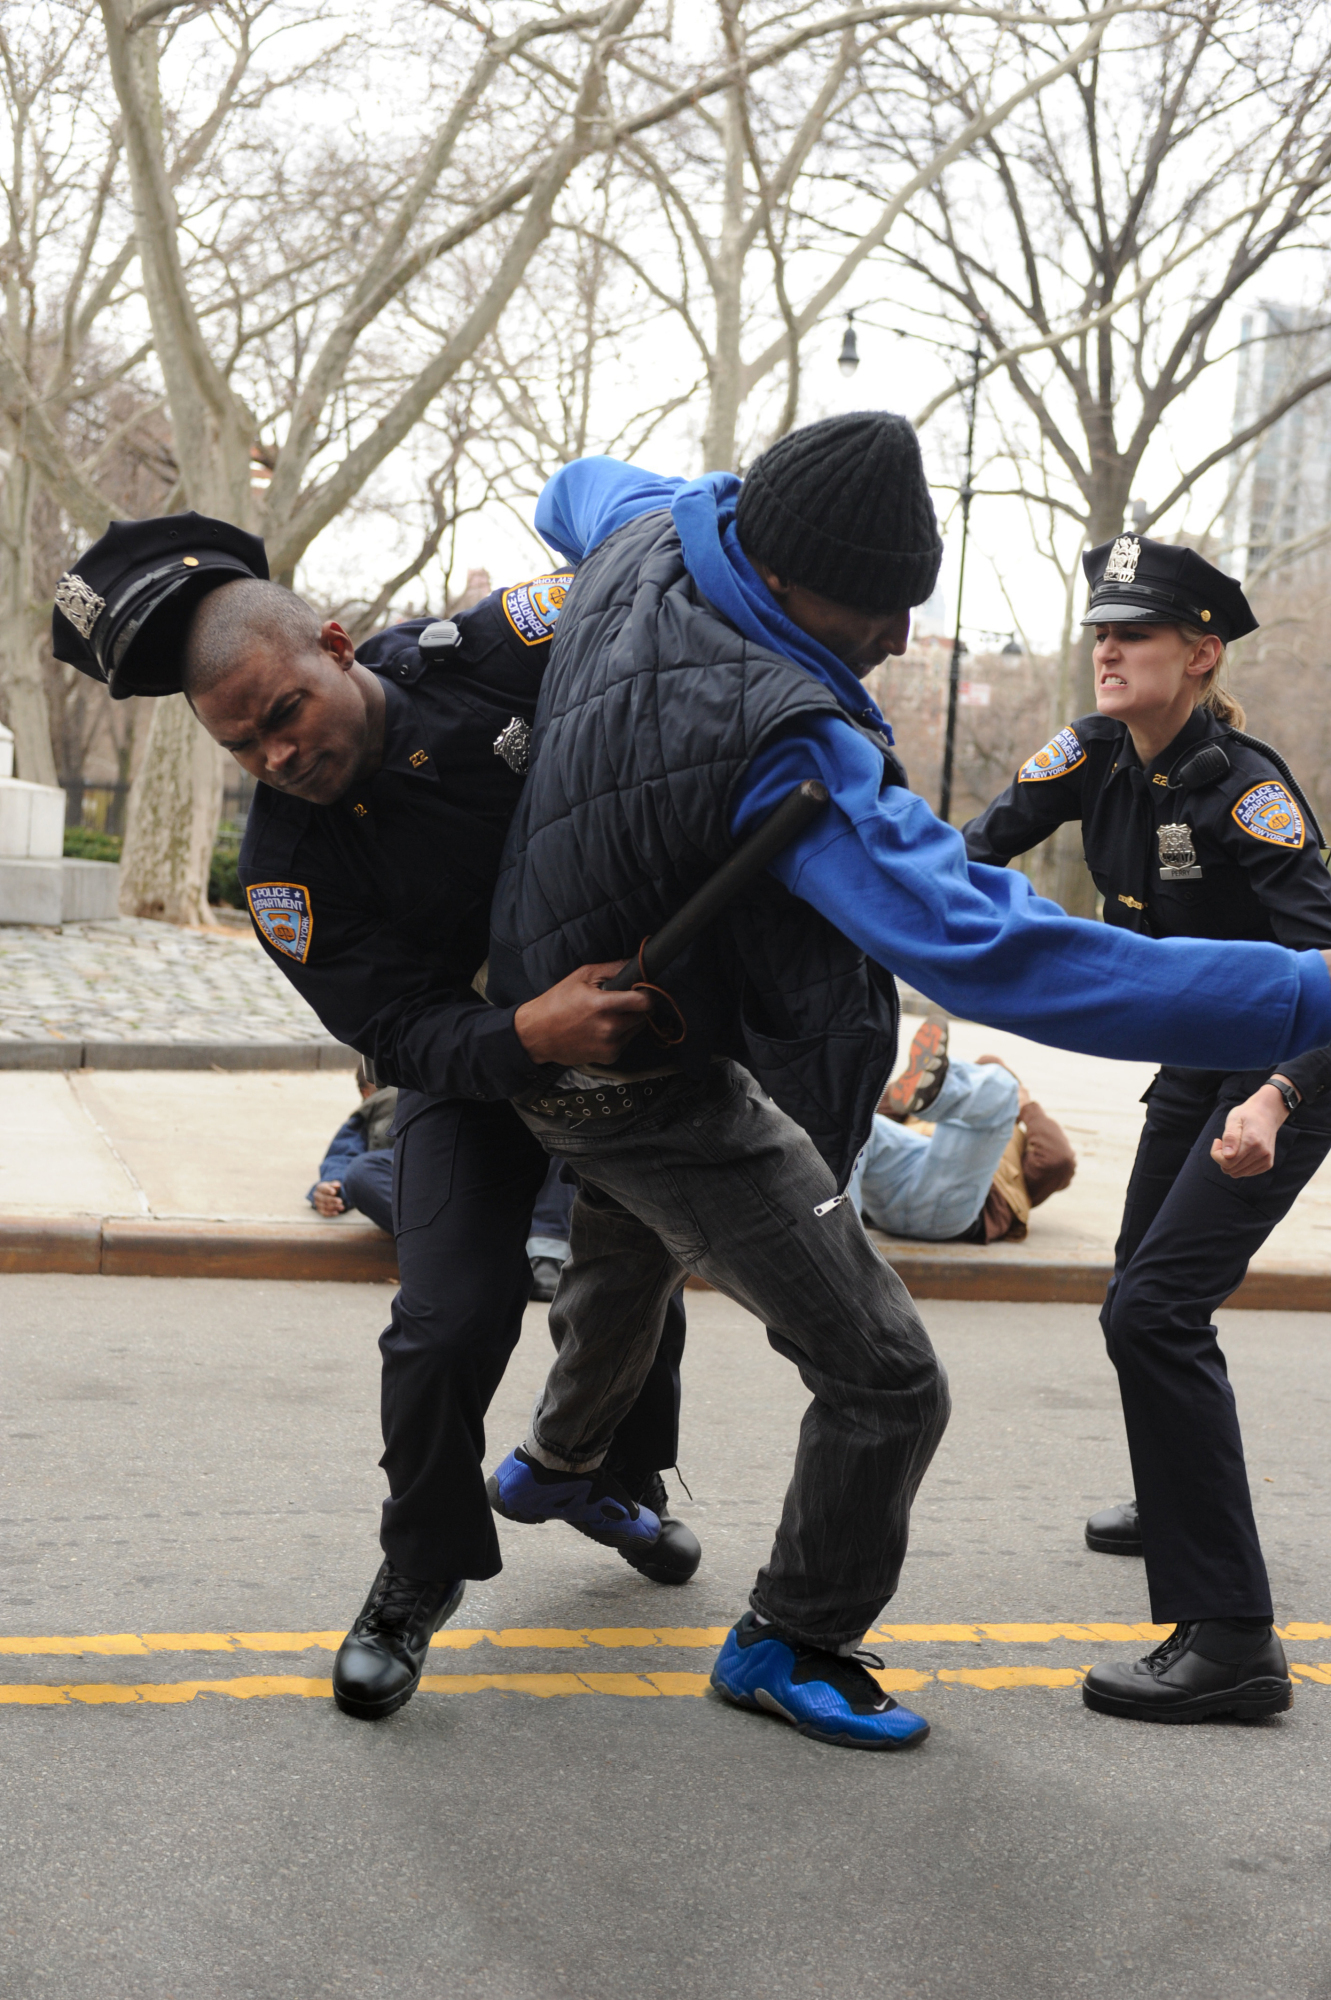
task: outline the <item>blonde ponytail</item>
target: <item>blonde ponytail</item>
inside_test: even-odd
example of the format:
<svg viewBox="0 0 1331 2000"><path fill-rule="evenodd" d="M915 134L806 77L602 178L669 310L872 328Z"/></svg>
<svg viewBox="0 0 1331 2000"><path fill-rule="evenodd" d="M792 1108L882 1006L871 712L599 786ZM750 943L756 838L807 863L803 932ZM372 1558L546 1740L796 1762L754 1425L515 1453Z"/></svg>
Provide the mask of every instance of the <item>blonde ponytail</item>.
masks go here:
<svg viewBox="0 0 1331 2000"><path fill-rule="evenodd" d="M1230 691L1221 685L1221 676L1227 664L1226 650L1223 645L1215 665L1200 683L1201 691L1196 705L1209 710L1222 724L1241 731L1246 725L1246 714L1242 705ZM1183 637L1191 643L1208 636L1202 628L1181 624L1178 628Z"/></svg>

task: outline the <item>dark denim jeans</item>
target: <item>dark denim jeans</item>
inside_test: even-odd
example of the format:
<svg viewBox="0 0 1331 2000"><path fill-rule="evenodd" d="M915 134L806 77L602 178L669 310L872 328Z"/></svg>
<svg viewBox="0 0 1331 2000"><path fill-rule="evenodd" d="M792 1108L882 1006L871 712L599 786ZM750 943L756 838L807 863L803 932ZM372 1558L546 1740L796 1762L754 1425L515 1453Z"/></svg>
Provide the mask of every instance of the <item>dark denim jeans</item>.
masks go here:
<svg viewBox="0 0 1331 2000"><path fill-rule="evenodd" d="M849 1201L815 1214L837 1194L833 1176L807 1136L734 1064L715 1064L701 1082L682 1079L640 1114L579 1124L521 1113L549 1152L573 1161L582 1184L572 1215L571 1250L551 1312L561 1347L533 1416L532 1441L544 1458L576 1467L598 1463L653 1361L667 1302L686 1272L694 1272L765 1322L772 1347L796 1365L813 1398L802 1420L795 1466L771 1556L754 1584L752 1606L793 1635L828 1649L858 1641L895 1590L906 1550L911 1502L946 1425L950 1407L945 1375L901 1281L872 1248Z"/></svg>

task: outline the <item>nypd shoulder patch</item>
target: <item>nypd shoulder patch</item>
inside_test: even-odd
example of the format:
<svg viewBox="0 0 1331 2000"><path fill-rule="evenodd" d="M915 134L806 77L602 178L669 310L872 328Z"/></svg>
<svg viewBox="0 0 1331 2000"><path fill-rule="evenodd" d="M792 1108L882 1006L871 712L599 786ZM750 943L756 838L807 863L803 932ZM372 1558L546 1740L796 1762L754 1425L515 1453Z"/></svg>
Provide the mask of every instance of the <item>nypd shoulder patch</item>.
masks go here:
<svg viewBox="0 0 1331 2000"><path fill-rule="evenodd" d="M1288 789L1280 781L1268 780L1254 787L1242 796L1232 809L1232 818L1254 838L1294 849L1302 848L1305 837L1304 819L1298 805Z"/></svg>
<svg viewBox="0 0 1331 2000"><path fill-rule="evenodd" d="M1064 727L1056 736L1021 767L1017 777L1019 782L1046 781L1064 776L1086 761L1086 753L1072 727Z"/></svg>
<svg viewBox="0 0 1331 2000"><path fill-rule="evenodd" d="M246 894L253 921L262 938L276 950L303 963L308 957L312 935L312 914L308 889L302 885L286 883L264 883L248 887Z"/></svg>
<svg viewBox="0 0 1331 2000"><path fill-rule="evenodd" d="M527 646L541 644L550 638L563 606L573 575L571 571L542 576L505 591L501 599L505 615L516 634Z"/></svg>

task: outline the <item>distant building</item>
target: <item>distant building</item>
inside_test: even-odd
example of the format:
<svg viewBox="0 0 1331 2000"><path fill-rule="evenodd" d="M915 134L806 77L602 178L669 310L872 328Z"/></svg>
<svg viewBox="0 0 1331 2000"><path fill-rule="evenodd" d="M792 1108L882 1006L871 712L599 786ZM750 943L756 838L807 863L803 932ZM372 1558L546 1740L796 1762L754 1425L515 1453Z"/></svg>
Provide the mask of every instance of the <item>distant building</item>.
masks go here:
<svg viewBox="0 0 1331 2000"><path fill-rule="evenodd" d="M1283 570L1279 550L1290 548L1290 566L1305 559L1299 544L1306 544L1331 518L1331 388L1306 396L1239 455L1239 475L1225 515L1225 556L1245 578L1270 564ZM1331 366L1331 333L1322 314L1268 304L1242 318L1233 429L1238 434L1302 380ZM1323 546L1312 559L1319 565L1326 559Z"/></svg>

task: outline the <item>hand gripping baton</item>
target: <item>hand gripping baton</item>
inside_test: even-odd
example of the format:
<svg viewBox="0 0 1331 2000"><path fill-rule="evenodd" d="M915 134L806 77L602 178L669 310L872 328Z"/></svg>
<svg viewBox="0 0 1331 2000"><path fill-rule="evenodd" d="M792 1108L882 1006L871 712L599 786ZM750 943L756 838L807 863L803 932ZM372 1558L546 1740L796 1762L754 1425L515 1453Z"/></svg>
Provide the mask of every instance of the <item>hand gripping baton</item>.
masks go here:
<svg viewBox="0 0 1331 2000"><path fill-rule="evenodd" d="M603 983L604 990L620 992L657 981L672 961L701 934L734 898L766 869L774 858L812 824L829 800L828 790L818 781L805 781L789 794L761 824L740 843L724 863L662 928L644 940L637 955Z"/></svg>

